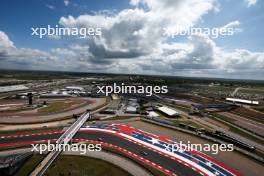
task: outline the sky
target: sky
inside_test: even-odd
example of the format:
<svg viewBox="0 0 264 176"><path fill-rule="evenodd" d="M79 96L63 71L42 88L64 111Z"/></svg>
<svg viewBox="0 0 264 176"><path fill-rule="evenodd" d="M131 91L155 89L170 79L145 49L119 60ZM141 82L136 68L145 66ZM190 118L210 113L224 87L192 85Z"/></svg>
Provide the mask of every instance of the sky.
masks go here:
<svg viewBox="0 0 264 176"><path fill-rule="evenodd" d="M17 0L0 0L0 69L41 70L111 73L140 74L169 75L175 76L208 77L245 79L264 79L264 43L263 39L264 15L264 1L258 0L141 0L31 0L24 1ZM40 37L32 34L32 28L47 28L48 24L52 27L71 28L101 28L101 35L82 38L80 36L58 35ZM232 29L232 35L220 35L216 38L211 34L203 32L180 35L178 34L195 28L221 31ZM176 33L179 35L171 35Z"/></svg>

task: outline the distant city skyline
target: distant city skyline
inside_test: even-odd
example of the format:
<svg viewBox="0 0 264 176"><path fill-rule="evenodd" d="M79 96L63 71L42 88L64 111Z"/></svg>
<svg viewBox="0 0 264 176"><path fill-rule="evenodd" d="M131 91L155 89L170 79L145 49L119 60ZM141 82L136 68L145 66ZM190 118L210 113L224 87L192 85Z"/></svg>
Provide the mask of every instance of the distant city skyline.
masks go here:
<svg viewBox="0 0 264 176"><path fill-rule="evenodd" d="M162 75L198 77L207 77L241 79L253 79L264 80L264 44L263 40L264 2L259 0L189 0L185 1L177 0L115 0L111 1L107 0L90 1L80 0L30 0L26 1L12 0L2 0L0 4L0 69L41 70L81 72ZM75 36L46 36L42 39L31 35L31 28L44 27L49 25L70 28L101 28L102 36L82 38ZM173 36L165 35L166 29L179 32L193 28L225 29L232 28L234 32L230 35L214 37L203 34L197 34L182 36Z"/></svg>

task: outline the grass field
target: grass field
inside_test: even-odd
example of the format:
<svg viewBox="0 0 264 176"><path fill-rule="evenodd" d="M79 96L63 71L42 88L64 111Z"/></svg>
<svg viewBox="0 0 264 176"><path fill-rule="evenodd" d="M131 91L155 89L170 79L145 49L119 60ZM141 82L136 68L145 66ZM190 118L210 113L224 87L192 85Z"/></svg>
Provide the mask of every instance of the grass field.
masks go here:
<svg viewBox="0 0 264 176"><path fill-rule="evenodd" d="M183 105L171 104L171 107L172 105L175 109L176 107L176 111L178 109L184 112L190 112L190 107L189 107L185 105Z"/></svg>
<svg viewBox="0 0 264 176"><path fill-rule="evenodd" d="M173 122L175 126L180 127L179 123L180 124L184 124L188 126L192 126L198 128L198 129L201 128L206 128L206 127L194 122L190 120L184 120L172 119L174 120L169 120Z"/></svg>
<svg viewBox="0 0 264 176"><path fill-rule="evenodd" d="M260 112L264 113L264 106L260 106L258 107L254 107L254 109Z"/></svg>
<svg viewBox="0 0 264 176"><path fill-rule="evenodd" d="M264 96L264 88L262 87L258 88L244 88L239 90L238 93L249 94L258 94Z"/></svg>
<svg viewBox="0 0 264 176"><path fill-rule="evenodd" d="M101 120L99 121L103 121L116 120L126 120L138 117L140 116L135 114L135 116L116 116L109 118Z"/></svg>
<svg viewBox="0 0 264 176"><path fill-rule="evenodd" d="M33 155L32 157L28 159L25 163L18 171L15 175L16 176L25 176L29 175L29 174L32 170L33 168L37 166L40 161L44 158L44 155Z"/></svg>
<svg viewBox="0 0 264 176"><path fill-rule="evenodd" d="M55 127L53 128L47 128L31 129L23 130L7 131L0 131L0 135L5 135L20 134L30 134L35 133L48 132L59 131L63 129L63 127Z"/></svg>
<svg viewBox="0 0 264 176"><path fill-rule="evenodd" d="M229 131L230 131L237 134L247 138L260 144L263 145L263 141L243 131L238 128L237 128L226 123L224 124L227 125L229 127ZM224 122L218 120L218 118L223 120L224 121L231 123L233 122L231 121L226 121L226 119L224 118L225 117L218 114L217 115L215 114L212 116L210 117L212 117L216 120L222 123ZM235 125L234 123L233 125Z"/></svg>
<svg viewBox="0 0 264 176"><path fill-rule="evenodd" d="M249 109L247 109L243 107L238 107L240 108L236 108L235 110L230 111L230 112L241 116L244 117L254 120L261 123L264 123L264 114L256 111L253 111Z"/></svg>
<svg viewBox="0 0 264 176"><path fill-rule="evenodd" d="M59 101L48 103L46 107L40 108L39 107L38 112L43 113L49 113L62 111L75 105L78 105L82 103L82 101L78 100L73 101L69 101L65 100L66 101Z"/></svg>
<svg viewBox="0 0 264 176"><path fill-rule="evenodd" d="M52 164L50 168L48 170L45 175L48 176L64 176L68 175L77 176L100 176L104 175L111 176L131 176L130 174L117 166L114 165L108 162L98 159L91 158L83 156L78 156L62 155L57 159L56 164ZM16 175L17 176L27 176L32 170L41 160L44 157L40 155L34 155L20 168Z"/></svg>
<svg viewBox="0 0 264 176"><path fill-rule="evenodd" d="M90 158L82 156L65 156L61 155L58 159L55 166L54 163L51 168L47 171L46 176L51 175L51 176L70 175L84 175L99 176L103 175L114 176L130 176L130 174L125 171L117 166L114 165L105 161L98 159Z"/></svg>
<svg viewBox="0 0 264 176"><path fill-rule="evenodd" d="M201 103L211 103L215 102L211 99L195 95L187 94L175 94L174 97L182 99L186 99L192 101L192 102Z"/></svg>
<svg viewBox="0 0 264 176"><path fill-rule="evenodd" d="M223 120L231 123L235 123L237 121L233 119L220 114L214 113L213 115Z"/></svg>

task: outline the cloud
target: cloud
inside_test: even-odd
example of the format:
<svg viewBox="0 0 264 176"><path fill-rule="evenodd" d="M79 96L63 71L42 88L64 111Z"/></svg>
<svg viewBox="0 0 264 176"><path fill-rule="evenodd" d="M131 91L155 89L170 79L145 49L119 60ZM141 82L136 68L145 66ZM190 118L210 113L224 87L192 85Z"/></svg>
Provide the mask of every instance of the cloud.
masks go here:
<svg viewBox="0 0 264 176"><path fill-rule="evenodd" d="M55 8L55 6L47 4L46 7L52 10L56 9Z"/></svg>
<svg viewBox="0 0 264 176"><path fill-rule="evenodd" d="M52 40L58 40L62 38L61 36L57 35L49 35L46 37Z"/></svg>
<svg viewBox="0 0 264 176"><path fill-rule="evenodd" d="M70 16L64 16L60 18L59 24L65 27L75 27L79 28L84 27L102 27L102 36L96 38L76 39L72 40L63 48L56 48L52 49L48 52L26 48L17 48L4 32L0 32L0 61L1 65L11 65L12 63L17 66L21 63L28 67L44 69L97 72L126 73L152 74L192 76L237 77L249 78L255 75L263 79L260 74L264 74L264 52L254 52L244 49L236 49L232 51L226 51L220 47L208 36L202 34L192 35L182 41L175 40L171 41L164 34L163 28L177 29L180 25L183 30L197 25L207 13L216 13L219 9L219 4L214 0L191 0L187 1L173 0L130 0L131 8L118 11L104 13L100 12L89 15L81 15L76 17ZM231 21L218 29L223 29L232 28L237 29L241 24L239 20Z"/></svg>
<svg viewBox="0 0 264 176"><path fill-rule="evenodd" d="M8 65L10 64L14 66L18 66L19 68L19 65L23 66L27 65L28 68L32 68L35 66L45 67L55 60L57 58L53 56L46 52L41 51L36 49L24 48L17 48L13 43L3 31L0 31L0 62L1 68L6 68L6 64ZM18 69L22 69L24 68L20 68Z"/></svg>
<svg viewBox="0 0 264 176"><path fill-rule="evenodd" d="M189 39L186 43L167 44L163 46L162 53L154 53L143 58L143 59L123 61L119 62L119 68L125 68L128 64L130 72L167 75L178 75L187 76L194 75L198 76L217 77L238 78L259 79L263 79L261 74L264 74L264 52L253 52L243 49L237 49L231 52L225 52L222 48L217 46L214 41L205 35L190 36Z"/></svg>
<svg viewBox="0 0 264 176"><path fill-rule="evenodd" d="M207 14L211 11L215 11L219 8L218 7L217 1L213 0L199 0L201 1L193 0L184 1L178 0L165 0L161 1L153 0L131 0L130 3L139 7L142 5L148 9L149 15L150 16L153 23L160 24L173 31L180 29L184 30L190 27L195 25L203 16Z"/></svg>
<svg viewBox="0 0 264 176"><path fill-rule="evenodd" d="M228 29L233 29L233 33L234 31L233 35L234 33L238 32L242 32L242 29L238 27L241 25L240 21L236 20L237 21L232 21L225 25L221 27L220 26L220 30L224 31L228 31Z"/></svg>
<svg viewBox="0 0 264 176"><path fill-rule="evenodd" d="M150 36L143 33L151 32L144 30L149 30L147 26L147 18L143 16L146 14L143 10L136 9L134 10L125 10L121 12L117 15L113 17L109 17L104 15L90 16L92 15L82 15L76 18L71 17L73 16L66 17L62 17L59 23L66 27L102 27L102 34L101 38L95 39L91 39L86 43L90 46L89 50L93 55L99 59L124 58L128 58L137 57L145 54L151 52L151 48L154 46L149 45L149 41L153 40L152 45L155 45L156 41L161 37L156 37L150 38Z"/></svg>
<svg viewBox="0 0 264 176"><path fill-rule="evenodd" d="M0 31L0 68L25 69L53 70L57 70L66 71L64 70L73 71L100 71L102 72L114 66L114 62L112 63L105 63L103 64L99 62L93 62L93 58L91 54L88 49L88 47L81 44L73 44L69 45L64 48L56 48L52 49L48 52L41 51L36 49L26 48L17 48L4 32Z"/></svg>
<svg viewBox="0 0 264 176"><path fill-rule="evenodd" d="M227 53L226 52L222 52L220 56L222 57L222 60L219 59L220 68L224 69L225 68L231 69L234 70L252 70L256 69L257 70L262 69L263 71L264 67L264 52L251 52L247 50L243 49L236 49L235 51Z"/></svg>
<svg viewBox="0 0 264 176"><path fill-rule="evenodd" d="M10 41L8 37L4 32L0 31L0 49L3 48L9 48L14 47L14 45L12 41Z"/></svg>
<svg viewBox="0 0 264 176"><path fill-rule="evenodd" d="M249 7L254 6L257 2L257 0L244 0L245 4L246 2L247 7Z"/></svg>
<svg viewBox="0 0 264 176"><path fill-rule="evenodd" d="M100 59L136 58L157 51L157 49L166 38L163 34L163 27L172 28L177 28L179 25L185 28L187 28L196 24L200 18L214 8L215 1L211 0L203 0L197 1L191 0L186 3L178 1L163 0L165 1L141 1L135 2L131 1L131 4L136 5L143 3L148 7L148 11L143 8L124 9L118 13L109 15L102 13L98 13L94 15L80 15L79 17L75 18L71 16L65 17L61 17L59 23L66 27L102 27L102 38L88 41L90 46L89 50L95 58ZM193 3L193 5L189 4Z"/></svg>
<svg viewBox="0 0 264 176"><path fill-rule="evenodd" d="M67 6L70 4L70 0L64 0L64 5Z"/></svg>

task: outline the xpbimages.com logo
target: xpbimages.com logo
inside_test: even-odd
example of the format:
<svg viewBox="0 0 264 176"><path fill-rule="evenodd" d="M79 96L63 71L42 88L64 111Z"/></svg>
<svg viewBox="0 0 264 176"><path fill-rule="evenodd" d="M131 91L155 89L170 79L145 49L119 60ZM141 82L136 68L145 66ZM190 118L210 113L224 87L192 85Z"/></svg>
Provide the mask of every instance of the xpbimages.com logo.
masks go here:
<svg viewBox="0 0 264 176"><path fill-rule="evenodd" d="M31 144L32 149L30 150L33 152L37 152L41 154L54 151L59 151L63 152L67 151L80 152L80 154L86 154L87 152L94 151L101 151L102 149L101 144L95 144L77 143L71 143L67 144L59 143L51 143L50 139L47 143L37 144Z"/></svg>
<svg viewBox="0 0 264 176"><path fill-rule="evenodd" d="M86 38L91 36L92 37L101 36L102 34L102 29L99 27L94 28L94 27L85 28L85 27L80 28L74 27L68 28L70 27L60 27L57 25L54 26L56 27L52 27L49 25L46 26L48 27L39 27L31 28L32 33L31 34L32 36L36 36L40 38L42 38L45 36L50 36L48 37L55 36L59 37L62 36L76 36L80 38Z"/></svg>

